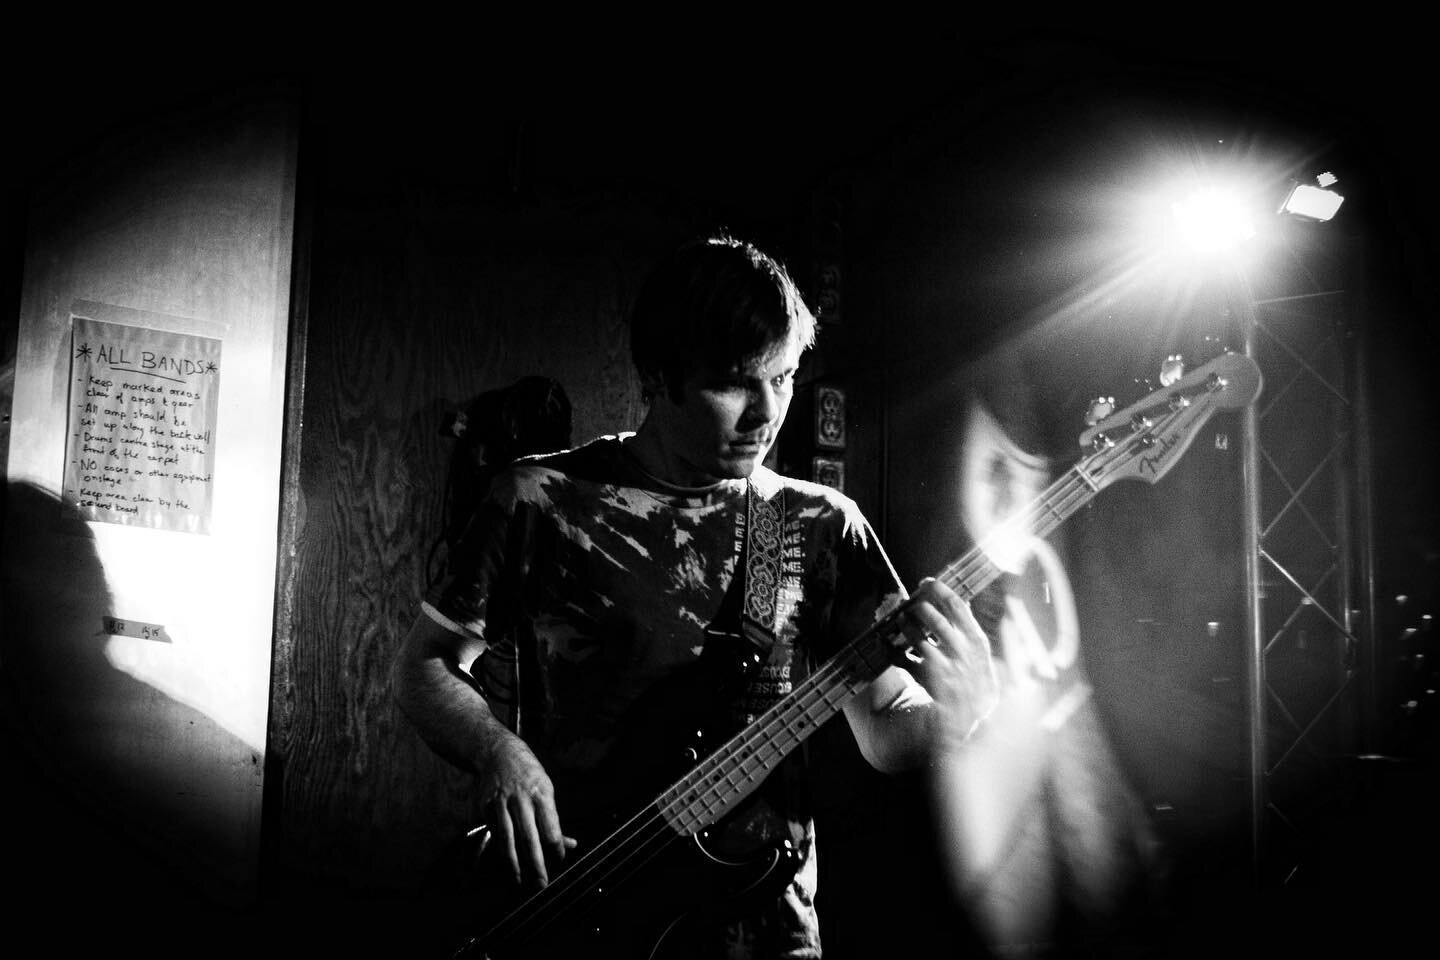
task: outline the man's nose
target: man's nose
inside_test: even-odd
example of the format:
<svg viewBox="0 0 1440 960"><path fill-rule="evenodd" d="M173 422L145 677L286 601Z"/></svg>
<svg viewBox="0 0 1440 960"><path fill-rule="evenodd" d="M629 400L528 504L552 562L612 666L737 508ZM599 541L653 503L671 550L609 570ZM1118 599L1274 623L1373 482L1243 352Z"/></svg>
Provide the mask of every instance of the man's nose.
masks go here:
<svg viewBox="0 0 1440 960"><path fill-rule="evenodd" d="M754 422L761 423L770 423L777 419L780 410L779 399L775 390L767 384L752 391L750 397L750 402L747 408L747 418Z"/></svg>

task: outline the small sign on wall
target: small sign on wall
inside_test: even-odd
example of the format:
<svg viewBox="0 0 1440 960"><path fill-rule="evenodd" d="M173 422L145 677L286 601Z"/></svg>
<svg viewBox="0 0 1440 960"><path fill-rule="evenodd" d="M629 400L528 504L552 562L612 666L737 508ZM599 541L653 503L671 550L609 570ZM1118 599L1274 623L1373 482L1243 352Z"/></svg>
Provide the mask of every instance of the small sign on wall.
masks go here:
<svg viewBox="0 0 1440 960"><path fill-rule="evenodd" d="M221 351L219 339L103 321L74 313L72 317L71 381L64 488L65 499L86 520L203 534L210 532Z"/></svg>

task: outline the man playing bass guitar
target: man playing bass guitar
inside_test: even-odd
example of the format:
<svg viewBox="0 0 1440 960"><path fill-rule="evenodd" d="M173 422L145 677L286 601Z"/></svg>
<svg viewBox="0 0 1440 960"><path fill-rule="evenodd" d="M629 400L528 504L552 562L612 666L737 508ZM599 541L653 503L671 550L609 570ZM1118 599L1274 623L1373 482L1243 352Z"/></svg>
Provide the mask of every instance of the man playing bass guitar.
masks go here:
<svg viewBox="0 0 1440 960"><path fill-rule="evenodd" d="M721 235L684 246L656 269L640 292L631 319L631 350L649 408L636 433L596 439L573 450L522 460L498 476L453 556L448 577L429 593L393 667L398 701L427 744L475 776L487 809L488 857L505 867L518 893L482 894L472 905L475 956L583 955L632 953L698 957L820 957L814 838L798 742L832 710L844 712L865 759L885 772L911 768L966 741L994 702L995 683L988 642L963 601L943 584L927 580L909 598L856 503L826 486L780 477L762 464L785 418L801 353L813 344L817 324L782 265L751 245ZM655 845L675 838L692 847L704 839L697 861L721 867L758 860L766 866L733 885L734 903L717 903L714 888L687 890ZM835 653L881 621L896 638L892 661L833 666ZM664 793L667 784L732 736L725 753L735 761ZM842 671L840 683L806 687L819 670Z"/></svg>

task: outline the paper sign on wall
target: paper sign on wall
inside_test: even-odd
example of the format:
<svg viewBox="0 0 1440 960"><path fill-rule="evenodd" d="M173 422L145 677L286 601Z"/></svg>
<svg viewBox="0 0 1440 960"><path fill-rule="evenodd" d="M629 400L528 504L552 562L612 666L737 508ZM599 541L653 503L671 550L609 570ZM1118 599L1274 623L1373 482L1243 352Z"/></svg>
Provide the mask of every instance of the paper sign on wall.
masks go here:
<svg viewBox="0 0 1440 960"><path fill-rule="evenodd" d="M210 533L210 524L221 344L217 339L106 322L75 314L73 318L71 381L64 497L87 520L202 534Z"/></svg>

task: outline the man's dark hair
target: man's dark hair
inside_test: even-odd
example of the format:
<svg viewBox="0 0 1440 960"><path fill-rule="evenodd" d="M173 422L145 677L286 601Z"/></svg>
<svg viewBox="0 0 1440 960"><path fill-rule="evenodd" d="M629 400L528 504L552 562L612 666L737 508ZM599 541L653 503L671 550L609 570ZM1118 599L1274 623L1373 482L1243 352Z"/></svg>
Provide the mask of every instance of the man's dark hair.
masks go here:
<svg viewBox="0 0 1440 960"><path fill-rule="evenodd" d="M749 360L796 331L802 352L814 344L817 324L783 265L751 244L722 234L685 244L657 266L640 291L631 316L630 335L632 359L643 381L662 381L672 399L679 402L684 379L700 369L726 369Z"/></svg>

